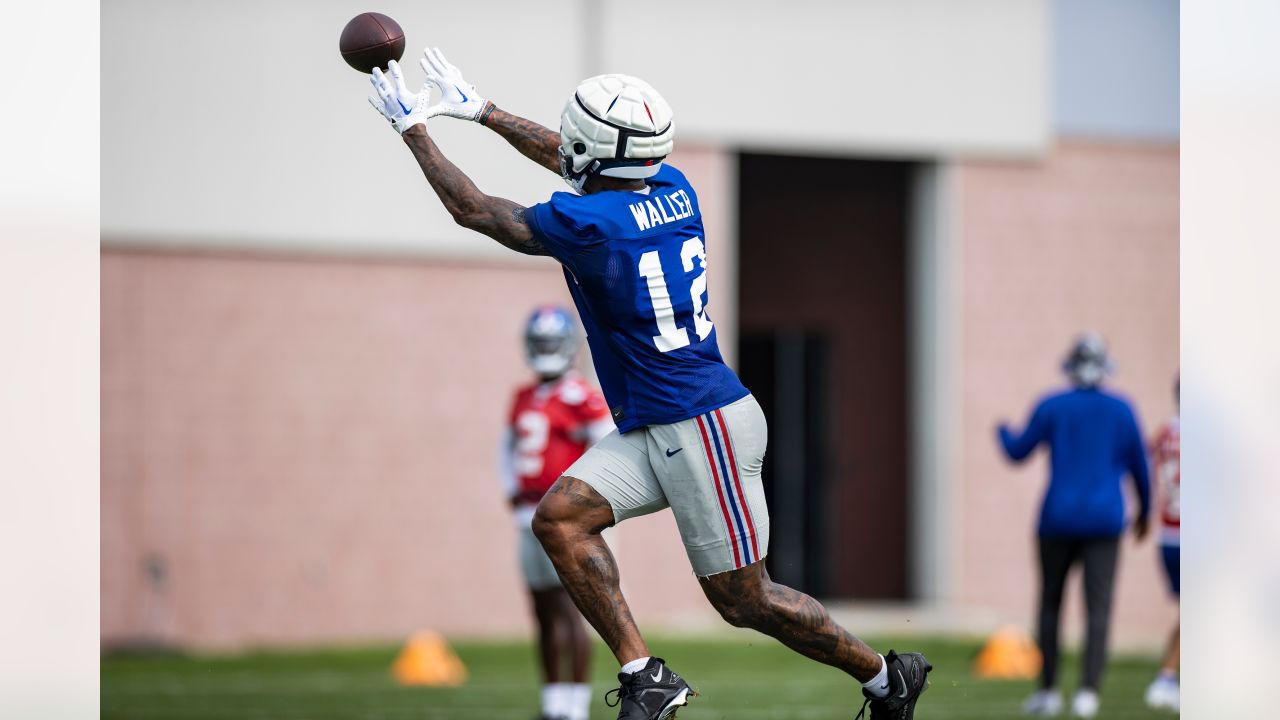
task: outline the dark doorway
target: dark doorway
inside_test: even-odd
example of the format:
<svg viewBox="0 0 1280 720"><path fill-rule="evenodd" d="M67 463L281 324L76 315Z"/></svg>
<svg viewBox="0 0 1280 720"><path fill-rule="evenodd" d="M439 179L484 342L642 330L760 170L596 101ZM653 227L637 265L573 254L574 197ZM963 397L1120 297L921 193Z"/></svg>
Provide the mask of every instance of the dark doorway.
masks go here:
<svg viewBox="0 0 1280 720"><path fill-rule="evenodd" d="M821 597L890 599L907 598L909 573L907 380L908 376L907 251L910 163L743 154L739 166L739 258L740 368L743 381L758 397L770 423L770 445L763 473L771 511L770 572L776 579Z"/></svg>

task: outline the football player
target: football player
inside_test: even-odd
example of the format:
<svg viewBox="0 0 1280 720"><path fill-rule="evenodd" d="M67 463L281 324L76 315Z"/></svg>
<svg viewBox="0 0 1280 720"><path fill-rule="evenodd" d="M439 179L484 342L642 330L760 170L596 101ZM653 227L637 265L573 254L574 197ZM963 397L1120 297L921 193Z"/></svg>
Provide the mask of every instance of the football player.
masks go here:
<svg viewBox="0 0 1280 720"><path fill-rule="evenodd" d="M1161 557L1173 597L1178 599L1180 591L1180 432L1179 417L1175 414L1158 433L1152 445L1152 465L1155 475L1157 491L1157 503L1161 525L1159 542ZM1180 689L1178 679L1180 660L1180 624L1176 624L1171 633L1159 674L1146 691L1145 700L1150 707L1180 710ZM1179 382L1175 380L1175 402L1179 401Z"/></svg>
<svg viewBox="0 0 1280 720"><path fill-rule="evenodd" d="M517 524L520 563L537 624L540 663L544 681L542 699L542 720L589 720L590 688L587 678L590 644L581 616L563 587L549 557L531 532L536 505L558 477L592 445L614 429L604 397L572 369L578 343L573 319L564 309L549 306L536 309L527 323L524 337L527 361L537 380L516 390L502 447L502 478ZM570 682L562 682L562 670L567 662Z"/></svg>
<svg viewBox="0 0 1280 720"><path fill-rule="evenodd" d="M622 664L615 697L620 720L659 720L670 717L696 693L663 659L652 657L620 590L618 567L600 532L621 521L670 508L705 596L727 622L768 634L800 654L847 672L861 683L873 720L908 720L928 681L929 663L918 653L880 655L833 621L824 607L811 597L771 581L762 561L768 549L769 521L760 474L766 446L765 418L758 404L721 357L708 304L705 236L697 195L682 173L663 162L673 149L672 109L654 88L638 78L614 74L585 79L566 100L558 133L502 110L484 98L437 49L428 49L421 64L429 80L417 94L408 91L398 64L373 73L374 106L399 133L454 221L523 254L550 256L560 263L586 332L595 367L617 429L591 448L557 480L537 508L532 526L574 602ZM438 148L428 132L428 121L438 115L474 121L495 131L527 158L564 178L573 190L531 207L482 193Z"/></svg>

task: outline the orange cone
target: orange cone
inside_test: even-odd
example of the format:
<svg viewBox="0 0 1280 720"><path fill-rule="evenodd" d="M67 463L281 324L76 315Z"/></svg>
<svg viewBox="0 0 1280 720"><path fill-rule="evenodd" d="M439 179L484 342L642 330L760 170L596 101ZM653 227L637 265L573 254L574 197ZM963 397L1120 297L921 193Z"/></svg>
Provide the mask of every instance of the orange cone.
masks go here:
<svg viewBox="0 0 1280 720"><path fill-rule="evenodd" d="M425 686L459 686L467 680L467 670L461 661L441 636L435 632L425 631L414 634L405 645L391 667L392 675L399 685Z"/></svg>
<svg viewBox="0 0 1280 720"><path fill-rule="evenodd" d="M973 664L973 672L976 677L986 679L1033 679L1040 673L1042 658L1038 648L1028 635L1015 627L1007 626L996 631L980 651Z"/></svg>

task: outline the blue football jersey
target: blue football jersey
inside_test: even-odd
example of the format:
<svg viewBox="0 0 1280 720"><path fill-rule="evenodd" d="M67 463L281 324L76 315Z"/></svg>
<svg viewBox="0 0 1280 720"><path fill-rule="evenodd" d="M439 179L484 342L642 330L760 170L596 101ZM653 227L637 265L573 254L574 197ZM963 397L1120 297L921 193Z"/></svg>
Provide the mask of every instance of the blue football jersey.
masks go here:
<svg viewBox="0 0 1280 720"><path fill-rule="evenodd" d="M646 182L648 192L606 191L581 196L556 192L549 201L531 207L526 215L536 239L563 265L568 285L584 326L601 386L619 431L686 420L742 398L748 393L718 351L715 329L707 310L706 248L697 197L682 173L666 164Z"/></svg>

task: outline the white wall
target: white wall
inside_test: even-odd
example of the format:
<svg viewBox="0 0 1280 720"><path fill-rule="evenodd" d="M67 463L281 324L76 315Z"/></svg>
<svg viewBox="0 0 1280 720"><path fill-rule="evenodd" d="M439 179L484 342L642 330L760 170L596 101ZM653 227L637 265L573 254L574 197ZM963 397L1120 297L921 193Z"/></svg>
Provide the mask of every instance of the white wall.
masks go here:
<svg viewBox="0 0 1280 720"><path fill-rule="evenodd" d="M760 148L828 153L926 156L971 153L1021 154L1039 152L1047 142L1048 20L1043 0L788 0L784 2L649 0L641 13L632 1L606 0L601 26L603 70L642 75L664 93L675 109L678 132L684 135Z"/></svg>
<svg viewBox="0 0 1280 720"><path fill-rule="evenodd" d="M398 19L408 34L407 70L417 78L416 55L424 44L439 44L488 98L554 128L563 101L582 75L606 68L645 76L670 96L681 138L703 144L867 154L948 155L958 153L1026 154L1039 152L1047 137L1047 10L1044 0L894 0L751 2L653 0L641 6L610 0L563 0L430 3L384 0L378 9ZM506 257L508 252L452 225L396 137L366 104L367 81L342 63L336 41L346 20L367 7L333 0L200 1L108 0L102 7L102 229L107 241ZM556 177L519 158L499 138L478 126L443 120L431 126L441 145L488 192L531 204L564 187Z"/></svg>
<svg viewBox="0 0 1280 720"><path fill-rule="evenodd" d="M153 0L118 0L104 3L102 17L102 224L104 236L132 241L353 249L372 251L511 254L504 249L455 226L433 195L398 137L365 101L371 85L341 59L336 42L347 19L368 8L363 3L290 1L164 2ZM412 79L423 77L416 61L424 44L440 44L484 94L540 122L556 124L565 95L582 74L581 62L570 43L548 40L568 35L560 28L578 5L574 1L456 3L383 0L378 8L401 23L407 33L406 71ZM432 126L440 145L488 192L531 204L566 186L556 176L522 159L494 134L474 124L442 120Z"/></svg>

